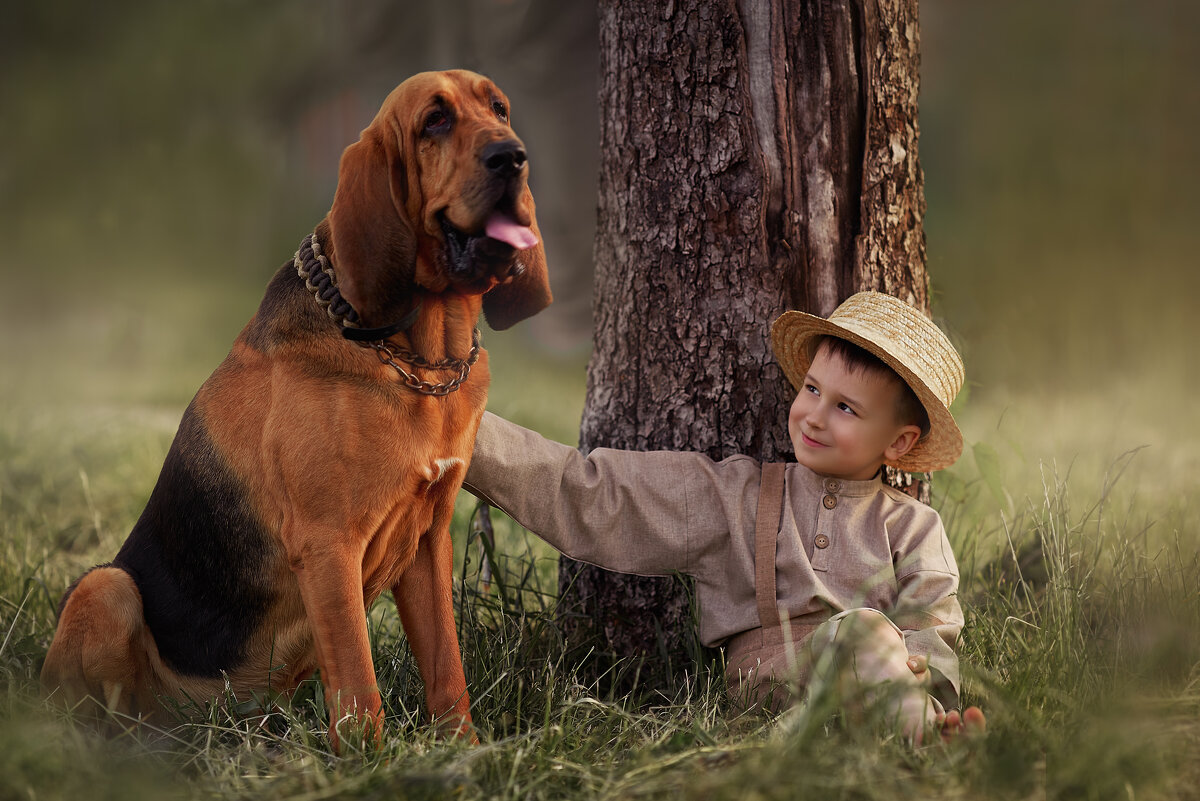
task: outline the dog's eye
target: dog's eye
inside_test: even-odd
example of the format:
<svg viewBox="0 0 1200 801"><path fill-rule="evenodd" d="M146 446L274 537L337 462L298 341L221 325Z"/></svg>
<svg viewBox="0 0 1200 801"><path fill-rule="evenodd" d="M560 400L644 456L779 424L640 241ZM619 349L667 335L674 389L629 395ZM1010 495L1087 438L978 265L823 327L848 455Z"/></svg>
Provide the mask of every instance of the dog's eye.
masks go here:
<svg viewBox="0 0 1200 801"><path fill-rule="evenodd" d="M449 130L451 122L449 115L441 109L430 112L425 121L425 132L433 134L439 134L444 133Z"/></svg>
<svg viewBox="0 0 1200 801"><path fill-rule="evenodd" d="M504 104L499 101L493 101L492 108L495 114L503 121L507 121L508 117L508 113Z"/></svg>

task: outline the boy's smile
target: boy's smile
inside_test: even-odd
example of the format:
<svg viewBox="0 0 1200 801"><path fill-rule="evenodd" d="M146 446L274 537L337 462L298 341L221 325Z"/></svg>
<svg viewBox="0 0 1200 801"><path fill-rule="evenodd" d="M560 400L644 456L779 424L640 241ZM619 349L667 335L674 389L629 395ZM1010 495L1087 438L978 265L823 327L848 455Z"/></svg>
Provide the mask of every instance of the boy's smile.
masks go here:
<svg viewBox="0 0 1200 801"><path fill-rule="evenodd" d="M899 379L872 370L850 370L839 356L830 355L826 347L820 346L790 409L788 426L797 461L818 474L849 480L867 480L874 476L885 461L895 461L913 447L920 435L918 426L901 424L896 417L897 400L900 392Z"/></svg>

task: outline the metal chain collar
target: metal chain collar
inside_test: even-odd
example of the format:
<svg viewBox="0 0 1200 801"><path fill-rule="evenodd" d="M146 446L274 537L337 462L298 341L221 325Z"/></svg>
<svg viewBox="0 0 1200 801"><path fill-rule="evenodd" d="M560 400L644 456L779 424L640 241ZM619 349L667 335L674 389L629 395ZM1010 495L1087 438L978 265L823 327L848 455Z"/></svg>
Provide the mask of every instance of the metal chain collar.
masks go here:
<svg viewBox="0 0 1200 801"><path fill-rule="evenodd" d="M431 362L420 355L399 347L393 347L383 340L356 343L375 350L380 362L391 367L397 372L405 386L419 393L436 397L445 396L457 390L467 378L480 353L480 329L474 328L472 335L472 345L466 359L447 358ZM360 324L357 312L340 294L333 269L314 234L309 234L302 243L294 258L294 267L317 302L338 325L347 328L358 328ZM458 370L458 375L446 382L434 383L422 379L402 367L401 360L417 368L432 370Z"/></svg>
<svg viewBox="0 0 1200 801"><path fill-rule="evenodd" d="M398 348L394 349L385 342L377 341L362 344L375 350L381 362L393 368L400 376L405 386L422 394L438 397L445 396L456 390L467 379L472 365L477 361L480 350L480 331L475 327L472 337L472 346L466 359L444 359L433 362L429 362L419 355ZM441 370L458 369L458 375L449 381L435 384L424 380L404 369L396 360L398 358L415 366L426 369Z"/></svg>

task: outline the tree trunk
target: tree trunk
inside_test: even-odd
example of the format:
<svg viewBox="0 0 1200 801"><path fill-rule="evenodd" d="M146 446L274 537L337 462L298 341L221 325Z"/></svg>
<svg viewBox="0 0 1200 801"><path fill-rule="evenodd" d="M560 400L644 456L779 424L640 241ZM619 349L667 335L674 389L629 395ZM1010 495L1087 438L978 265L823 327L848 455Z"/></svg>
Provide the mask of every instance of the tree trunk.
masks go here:
<svg viewBox="0 0 1200 801"><path fill-rule="evenodd" d="M921 171L917 160L918 42L916 0L603 0L600 4L600 177L595 255L594 344L579 443L584 453L598 447L700 451L717 460L741 452L766 461L791 457L785 418L794 393L770 354L769 325L779 313L791 307L826 315L851 292L871 288L890 292L927 311ZM686 584L678 580L620 576L564 559L560 569L561 619L571 642L618 656L658 656L645 680L658 685L690 666L696 652Z"/></svg>

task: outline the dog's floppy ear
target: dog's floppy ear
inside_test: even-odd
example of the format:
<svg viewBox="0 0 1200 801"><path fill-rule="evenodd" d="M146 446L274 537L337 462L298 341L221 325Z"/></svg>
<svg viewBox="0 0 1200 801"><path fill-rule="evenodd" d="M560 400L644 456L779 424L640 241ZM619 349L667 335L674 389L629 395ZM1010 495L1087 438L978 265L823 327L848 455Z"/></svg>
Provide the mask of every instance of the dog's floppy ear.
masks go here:
<svg viewBox="0 0 1200 801"><path fill-rule="evenodd" d="M359 141L346 148L340 161L338 183L328 217L333 256L340 289L348 301L359 311L364 323L378 325L393 313L389 307L411 284L415 261L415 237L406 212L407 179L404 158L396 138L383 132L376 121L363 132Z"/></svg>
<svg viewBox="0 0 1200 801"><path fill-rule="evenodd" d="M523 211L527 210L533 231L539 242L533 247L519 252L517 258L523 269L508 282L495 286L483 296L483 311L489 326L495 330L503 330L535 314L550 304L552 300L543 241L534 214L534 200L527 185L518 199Z"/></svg>

